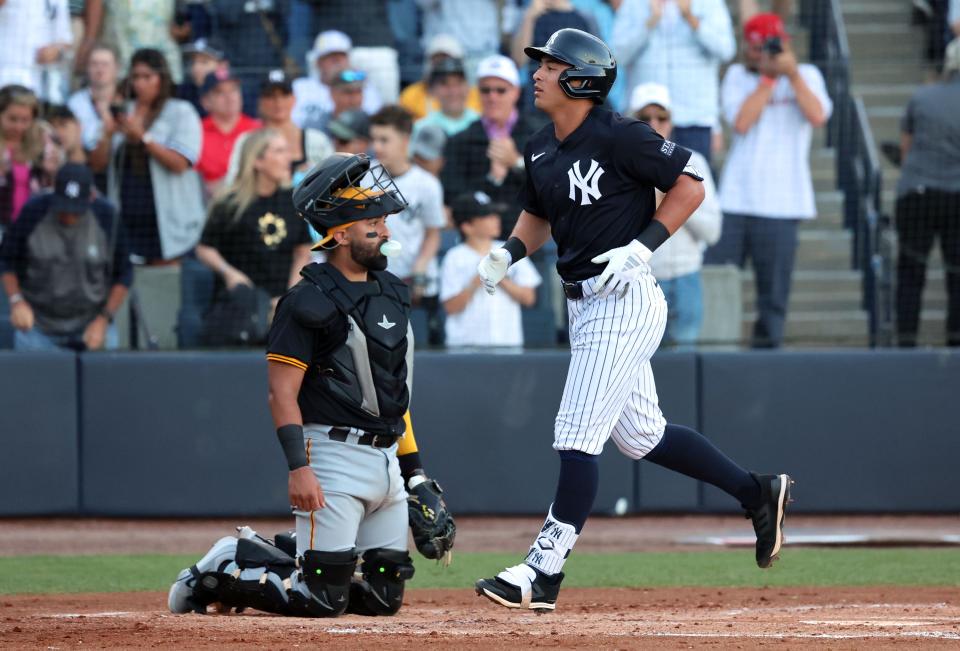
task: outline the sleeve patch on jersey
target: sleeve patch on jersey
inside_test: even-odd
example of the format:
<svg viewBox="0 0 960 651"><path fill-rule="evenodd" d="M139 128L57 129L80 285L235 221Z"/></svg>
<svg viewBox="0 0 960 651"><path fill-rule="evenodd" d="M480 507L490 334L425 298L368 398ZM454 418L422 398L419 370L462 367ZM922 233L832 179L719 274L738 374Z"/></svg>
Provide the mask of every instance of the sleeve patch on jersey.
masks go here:
<svg viewBox="0 0 960 651"><path fill-rule="evenodd" d="M667 140L665 140L660 149L661 153L668 157L672 155L674 151L676 146L674 142Z"/></svg>
<svg viewBox="0 0 960 651"><path fill-rule="evenodd" d="M304 371L308 368L307 364L295 358L272 353L268 353L266 356L267 360L286 364L294 366Z"/></svg>

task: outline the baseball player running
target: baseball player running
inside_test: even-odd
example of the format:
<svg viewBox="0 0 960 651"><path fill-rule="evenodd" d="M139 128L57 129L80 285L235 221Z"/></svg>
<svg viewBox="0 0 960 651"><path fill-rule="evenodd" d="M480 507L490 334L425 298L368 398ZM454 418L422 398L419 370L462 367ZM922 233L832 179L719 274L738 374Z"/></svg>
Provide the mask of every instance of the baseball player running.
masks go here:
<svg viewBox="0 0 960 651"><path fill-rule="evenodd" d="M686 221L705 195L698 172L687 165L691 152L659 136L648 124L599 108L616 78L617 65L608 47L600 40L575 28L556 31L544 47L526 47L525 53L540 64L533 77L535 104L553 120L529 140L524 155L527 178L519 221L505 245L488 253L477 269L487 291L493 293L511 265L542 246L552 234L558 246L558 270L568 302L572 357L555 427L555 445L561 460L558 487L544 524L523 562L476 584L476 592L505 607L545 611L554 609L563 576L562 570L593 505L598 486L598 457L609 437L627 457L649 461L721 488L739 501L752 521L757 538L756 561L761 568L769 567L783 544L782 526L791 482L787 474L757 475L740 468L700 434L688 428L666 423L660 409L650 362L664 332L668 307L648 265L652 252ZM655 204L655 187L665 194L658 209Z"/></svg>
<svg viewBox="0 0 960 651"><path fill-rule="evenodd" d="M197 564L182 571L169 591L168 606L174 613L204 612L210 603L240 609L249 607L278 614L315 617L337 616L345 612L369 615L393 615L401 608L404 584L415 572L406 548L408 519L420 552L438 560L451 549L456 531L437 484L423 475L415 442L405 440L404 462L398 462L398 442L408 428L407 408L410 400L412 344L408 321L410 301L407 285L385 270L391 249L386 217L407 207L389 174L363 155L334 154L312 170L293 193L297 212L324 236L319 245L328 252L328 262L304 267L302 280L281 298L268 338L268 373L271 411L289 468L289 497L296 516L296 535L282 534L270 542L244 526L237 537L222 537Z"/></svg>

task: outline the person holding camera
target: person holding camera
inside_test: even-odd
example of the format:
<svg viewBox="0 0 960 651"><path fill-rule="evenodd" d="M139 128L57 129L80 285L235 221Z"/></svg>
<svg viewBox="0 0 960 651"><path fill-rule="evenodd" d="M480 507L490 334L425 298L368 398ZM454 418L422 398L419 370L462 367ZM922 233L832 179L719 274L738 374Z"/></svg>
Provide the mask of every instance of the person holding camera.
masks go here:
<svg viewBox="0 0 960 651"><path fill-rule="evenodd" d="M744 264L748 256L755 270L758 318L753 330L752 343L753 347L779 347L782 341L800 221L817 217L809 161L813 128L823 126L831 114L832 106L822 75L814 65L797 63L781 18L774 14L757 14L744 25L744 62L731 65L724 77L721 87L721 108L723 117L733 129L731 144L720 182L720 202L724 217L721 239L705 255L706 264Z"/></svg>
<svg viewBox="0 0 960 651"><path fill-rule="evenodd" d="M166 59L157 49L144 48L135 52L131 60L128 84L132 100L124 105L110 105L109 111L102 111L103 132L89 159L93 170L107 172L109 198L119 207L129 238L131 252L138 262L154 265L175 261L194 247L200 236L204 223L204 212L200 181L195 167L200 155L202 134L200 120L196 112L188 102L173 97L174 87Z"/></svg>

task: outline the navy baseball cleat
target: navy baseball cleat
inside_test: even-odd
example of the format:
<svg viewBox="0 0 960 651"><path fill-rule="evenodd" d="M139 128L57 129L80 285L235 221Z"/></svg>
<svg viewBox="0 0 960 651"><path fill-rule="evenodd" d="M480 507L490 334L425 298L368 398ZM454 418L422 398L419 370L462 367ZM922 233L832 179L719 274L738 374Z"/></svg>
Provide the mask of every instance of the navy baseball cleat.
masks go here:
<svg viewBox="0 0 960 651"><path fill-rule="evenodd" d="M787 474L771 475L758 475L751 473L761 487L761 505L755 509L748 509L745 516L751 520L757 537L756 548L756 563L761 568L769 568L776 559L784 541L783 530L786 509L790 499L790 487L793 483Z"/></svg>
<svg viewBox="0 0 960 651"><path fill-rule="evenodd" d="M475 585L476 593L504 607L529 609L539 613L554 611L560 585L564 576L562 572L549 576L536 570L525 563L520 564L506 569L493 578L478 580Z"/></svg>

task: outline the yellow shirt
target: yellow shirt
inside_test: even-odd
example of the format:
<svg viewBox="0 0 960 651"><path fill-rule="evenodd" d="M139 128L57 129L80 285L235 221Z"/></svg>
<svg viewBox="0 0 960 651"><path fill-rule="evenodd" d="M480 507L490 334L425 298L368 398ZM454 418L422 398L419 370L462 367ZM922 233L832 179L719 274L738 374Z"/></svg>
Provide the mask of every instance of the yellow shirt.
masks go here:
<svg viewBox="0 0 960 651"><path fill-rule="evenodd" d="M429 95L426 82L421 80L406 87L400 95L399 104L413 114L414 120L419 120L432 111L439 110L439 104L436 99ZM481 113L480 96L477 86L470 86L466 107Z"/></svg>

